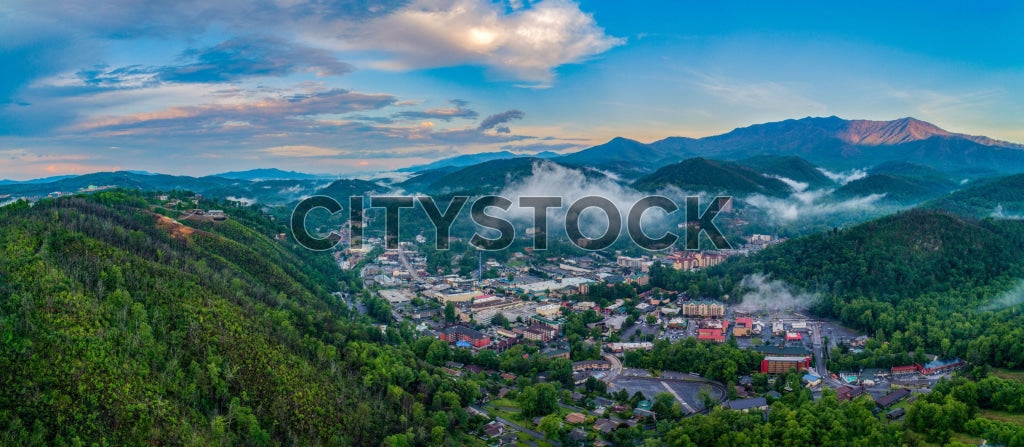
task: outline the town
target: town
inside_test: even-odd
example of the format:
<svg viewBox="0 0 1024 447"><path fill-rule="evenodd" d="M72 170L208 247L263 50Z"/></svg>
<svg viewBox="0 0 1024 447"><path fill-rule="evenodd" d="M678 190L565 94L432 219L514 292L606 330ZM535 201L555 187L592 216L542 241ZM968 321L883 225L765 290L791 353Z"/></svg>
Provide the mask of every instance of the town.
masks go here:
<svg viewBox="0 0 1024 447"><path fill-rule="evenodd" d="M514 444L524 439L552 441L541 427L575 443L599 445L612 441L617 428L652 425L659 414L674 406L683 416L709 412L714 407L743 411L767 411L771 402L797 387L809 389L816 400L828 389L839 400L874 399L876 410L890 419L902 418L906 406L948 374L967 365L963 360L916 354L918 361L887 368L830 371L826 362L831 352L858 352L873 340L831 321L811 316L806 308L757 308L739 302L707 299L689 290L666 290L651 286L651 273L660 269L695 271L714 267L731 256L743 256L780 241L771 235L752 234L745 245L734 250L708 251L682 251L636 257L617 254L613 259L597 253L565 257L547 257L543 251L513 253L504 263L479 251L470 275L429 273L426 240L421 236L387 251L381 238L368 238L364 247L337 251L333 256L342 270L357 270L366 289L361 300L344 293L337 294L378 320L383 334L393 325L409 323L427 348L424 355L456 379L472 375L492 385L481 390L480 404L466 410L490 421L480 428L482 438L493 444ZM690 364L688 371L649 367L658 350L671 346L730 346L757 360L752 369L713 361ZM514 390L524 374L537 383L554 383L562 392L551 416L529 418Z"/></svg>

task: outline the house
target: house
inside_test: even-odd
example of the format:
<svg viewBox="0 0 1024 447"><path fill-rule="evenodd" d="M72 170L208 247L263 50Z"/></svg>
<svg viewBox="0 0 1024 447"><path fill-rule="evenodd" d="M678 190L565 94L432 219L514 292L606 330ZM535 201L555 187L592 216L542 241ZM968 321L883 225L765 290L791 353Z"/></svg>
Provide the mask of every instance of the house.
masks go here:
<svg viewBox="0 0 1024 447"><path fill-rule="evenodd" d="M587 439L587 433L579 428L575 428L568 433L568 438L572 443L576 444L580 444L584 443Z"/></svg>
<svg viewBox="0 0 1024 447"><path fill-rule="evenodd" d="M806 374L803 376L803 380L809 388L814 387L820 385L822 381L820 377L812 374Z"/></svg>
<svg viewBox="0 0 1024 447"><path fill-rule="evenodd" d="M763 397L754 397L745 399L731 400L726 404L727 408L738 411L747 412L753 410L763 410L768 407L766 399Z"/></svg>
<svg viewBox="0 0 1024 447"><path fill-rule="evenodd" d="M570 413L565 416L565 421L570 424L583 424L586 420L586 416L580 413L574 413Z"/></svg>
<svg viewBox="0 0 1024 447"><path fill-rule="evenodd" d="M909 396L911 393L909 389L904 388L900 388L883 396L875 401L877 407L884 409L887 408Z"/></svg>
<svg viewBox="0 0 1024 447"><path fill-rule="evenodd" d="M866 393L865 388L860 386L854 387L844 385L836 390L837 396L838 401L847 401L852 400Z"/></svg>
<svg viewBox="0 0 1024 447"><path fill-rule="evenodd" d="M651 411L653 404L650 400L641 400L637 405L633 412L634 417L639 418L649 417L653 417L654 413Z"/></svg>
<svg viewBox="0 0 1024 447"><path fill-rule="evenodd" d="M903 408L896 408L886 414L886 417L891 420L899 419L905 415L905 409Z"/></svg>
<svg viewBox="0 0 1024 447"><path fill-rule="evenodd" d="M606 434L611 432L618 428L618 423L615 422L608 419L600 418L594 422L593 429L602 433Z"/></svg>
<svg viewBox="0 0 1024 447"><path fill-rule="evenodd" d="M505 425L497 421L493 421L483 426L483 430L488 438L493 438L501 436L505 431Z"/></svg>

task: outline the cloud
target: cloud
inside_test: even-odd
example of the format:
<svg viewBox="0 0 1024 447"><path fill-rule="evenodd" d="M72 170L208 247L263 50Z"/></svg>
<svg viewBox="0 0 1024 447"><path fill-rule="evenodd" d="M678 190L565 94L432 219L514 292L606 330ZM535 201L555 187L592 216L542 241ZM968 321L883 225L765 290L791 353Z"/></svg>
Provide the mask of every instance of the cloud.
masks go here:
<svg viewBox="0 0 1024 447"><path fill-rule="evenodd" d="M394 96L385 94L365 94L342 89L303 92L286 95L271 96L245 102L204 104L196 106L171 107L151 112L143 112L125 115L93 118L72 127L77 130L129 130L133 132L144 132L155 129L177 129L185 133L229 127L237 127L241 123L270 125L286 119L299 120L311 116L377 109L393 104L396 100Z"/></svg>
<svg viewBox="0 0 1024 447"><path fill-rule="evenodd" d="M737 311L751 313L749 312L768 311L775 312L796 309L807 309L817 301L819 297L815 294L810 294L797 291L792 285L780 280L771 280L770 276L758 273L745 276L740 282L739 286L745 290L740 304L735 307Z"/></svg>
<svg viewBox="0 0 1024 447"><path fill-rule="evenodd" d="M501 124L507 123L515 119L521 119L526 115L521 111L515 109L491 115L482 120L478 128L481 131L485 131L494 128ZM501 129L495 129L501 133L509 133L508 127L504 127L504 131Z"/></svg>
<svg viewBox="0 0 1024 447"><path fill-rule="evenodd" d="M825 105L802 94L797 87L770 81L764 81L750 82L695 73L698 79L694 83L710 94L730 103L736 104L751 108L777 110L789 110L796 114L823 113L827 110Z"/></svg>
<svg viewBox="0 0 1024 447"><path fill-rule="evenodd" d="M582 145L571 143L534 143L530 144L510 144L501 146L500 149L521 153L533 153L549 151L554 152L559 152L583 147Z"/></svg>
<svg viewBox="0 0 1024 447"><path fill-rule="evenodd" d="M194 83L211 83L226 82L251 77L279 77L302 71L314 72L320 76L339 76L354 71L354 66L336 59L329 51L269 36L243 36L224 41L212 47L186 50L180 57L184 64L149 67L134 65L109 70L102 66L79 71L78 75L86 85L113 87L147 86L159 82Z"/></svg>
<svg viewBox="0 0 1024 447"><path fill-rule="evenodd" d="M773 178L781 181L791 188L795 192L802 192L808 188L809 184L805 182L801 182L781 176L775 175L766 175L766 177Z"/></svg>
<svg viewBox="0 0 1024 447"><path fill-rule="evenodd" d="M1011 289L992 299L988 304L981 306L979 310L984 311L996 311L1020 306L1024 301L1024 281L1020 281Z"/></svg>
<svg viewBox="0 0 1024 447"><path fill-rule="evenodd" d="M758 194L739 199L765 212L772 223L779 224L790 224L801 220L823 216L838 217L832 215L864 212L875 213L882 211L877 203L885 194L872 194L868 196L852 198L844 201L833 201L827 199L828 189L795 193L786 198L770 197Z"/></svg>
<svg viewBox="0 0 1024 447"><path fill-rule="evenodd" d="M404 111L393 114L392 117L396 118L414 120L426 120L431 119L440 120L448 122L456 118L473 119L479 116L476 111L467 108L468 102L463 100L454 99L448 101L456 107L446 108L433 108L420 111Z"/></svg>
<svg viewBox="0 0 1024 447"><path fill-rule="evenodd" d="M448 66L473 65L486 67L503 76L534 85L549 85L554 79L553 69L564 64L580 62L624 43L624 39L607 36L590 15L582 12L576 3L566 0L550 0L534 3L527 8L507 10L502 4L479 0L416 0L390 14L356 24L342 36L345 46L385 50L393 57L375 64L379 68L402 70Z"/></svg>
<svg viewBox="0 0 1024 447"><path fill-rule="evenodd" d="M862 169L856 169L846 172L833 172L819 167L817 169L834 182L844 185L852 181L867 177L867 172Z"/></svg>

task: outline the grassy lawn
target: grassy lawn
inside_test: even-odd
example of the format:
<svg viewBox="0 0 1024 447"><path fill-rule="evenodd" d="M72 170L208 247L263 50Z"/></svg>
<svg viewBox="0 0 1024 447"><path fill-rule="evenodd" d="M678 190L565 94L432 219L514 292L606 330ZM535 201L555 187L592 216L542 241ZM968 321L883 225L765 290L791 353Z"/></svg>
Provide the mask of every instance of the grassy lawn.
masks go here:
<svg viewBox="0 0 1024 447"><path fill-rule="evenodd" d="M487 403L483 406L490 414L499 416L506 419L519 423L524 421L521 416L517 403L509 399L499 399Z"/></svg>
<svg viewBox="0 0 1024 447"><path fill-rule="evenodd" d="M1000 378L1019 381L1024 383L1024 371L1020 370L1012 370L1001 368L992 368L990 372L991 374Z"/></svg>
<svg viewBox="0 0 1024 447"><path fill-rule="evenodd" d="M979 445L983 442L983 438L974 437L970 435L959 433L954 432L950 438L950 442L957 442L969 445Z"/></svg>
<svg viewBox="0 0 1024 447"><path fill-rule="evenodd" d="M1024 427L1024 414L1011 413L999 411L981 409L978 414L981 417L992 420L1013 423Z"/></svg>

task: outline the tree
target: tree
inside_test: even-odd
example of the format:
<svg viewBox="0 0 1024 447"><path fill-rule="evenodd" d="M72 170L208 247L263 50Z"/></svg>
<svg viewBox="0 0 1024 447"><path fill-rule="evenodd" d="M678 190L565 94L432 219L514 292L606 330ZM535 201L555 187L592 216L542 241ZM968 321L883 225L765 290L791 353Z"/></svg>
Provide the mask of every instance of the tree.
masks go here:
<svg viewBox="0 0 1024 447"><path fill-rule="evenodd" d="M553 381L559 382L566 388L572 389L573 383L573 368L572 364L569 360L562 358L557 358L548 363L548 377Z"/></svg>
<svg viewBox="0 0 1024 447"><path fill-rule="evenodd" d="M456 320L456 311L455 306L453 302L446 302L444 310L444 319L446 323L454 323Z"/></svg>
<svg viewBox="0 0 1024 447"><path fill-rule="evenodd" d="M564 430L561 419L557 414L552 414L542 418L541 422L538 426L538 430L545 434L548 440L556 440L560 438Z"/></svg>

